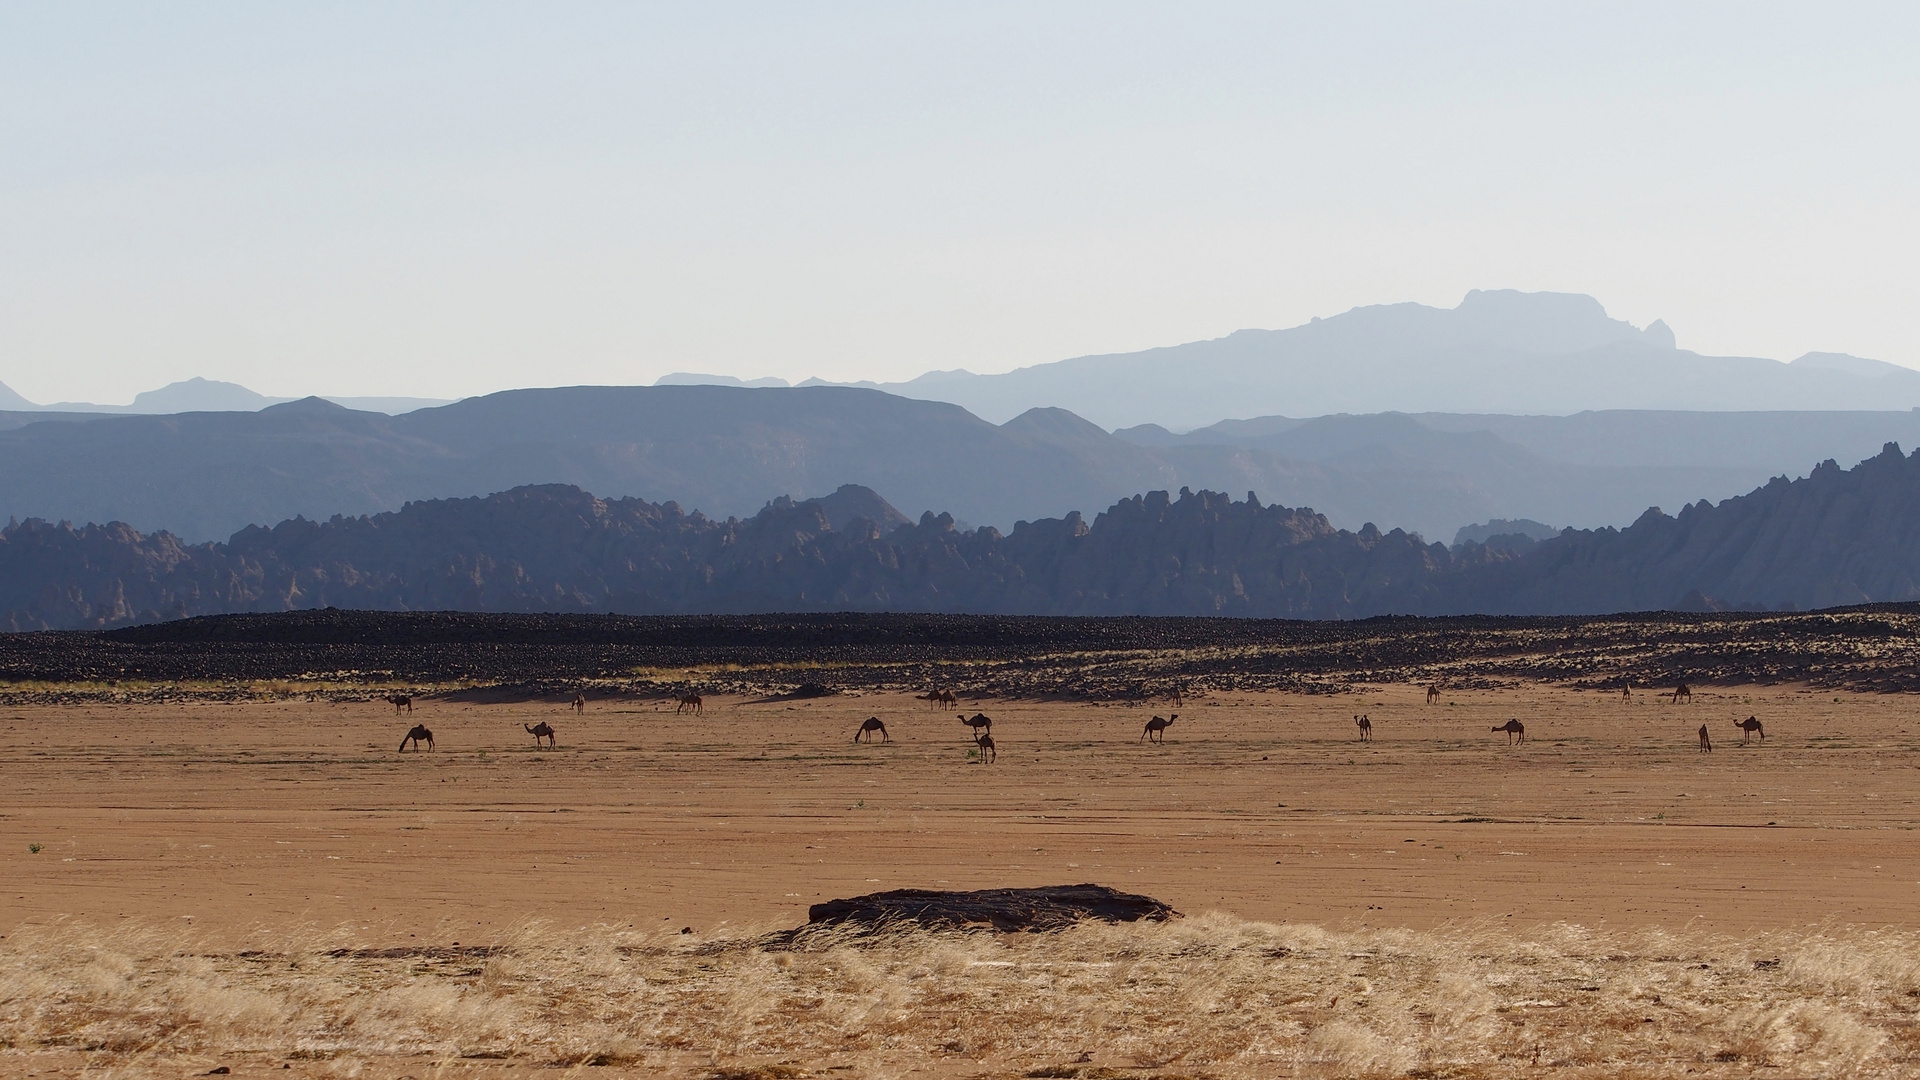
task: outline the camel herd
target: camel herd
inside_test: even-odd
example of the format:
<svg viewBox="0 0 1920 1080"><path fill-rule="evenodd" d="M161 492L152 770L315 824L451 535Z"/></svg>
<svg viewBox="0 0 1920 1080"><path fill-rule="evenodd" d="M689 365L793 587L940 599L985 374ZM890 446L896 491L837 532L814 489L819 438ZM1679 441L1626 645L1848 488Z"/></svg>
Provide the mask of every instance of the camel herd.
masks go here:
<svg viewBox="0 0 1920 1080"><path fill-rule="evenodd" d="M992 719L981 713L959 716L977 750L968 756L976 756L981 764L991 764L997 757L997 748L992 735ZM1176 712L1164 718L1156 714L1146 722L1138 742L1164 744L1166 731L1180 716ZM434 733L424 724L413 724L400 741L399 752L405 753L410 745L416 753L424 742L427 751L434 750ZM877 716L864 720L854 734L852 742L892 741L885 723ZM557 730L547 721L522 726L534 739L536 748L557 749ZM1492 733L1505 733L1509 745L1526 743L1526 727L1517 717L1491 728ZM675 695L676 713L704 713L702 696L689 692ZM942 709L957 707L957 698L948 690L935 690L915 697ZM1756 735L1764 742L1766 736L1762 723L1754 716L1733 723L1742 733L1743 745ZM393 693L380 698L395 707L396 714L414 711L413 695ZM1360 742L1374 741L1374 726L1369 714L1353 715ZM1659 694L1676 704L1693 702L1690 688L1682 682L1673 691ZM1699 749L1703 754L1713 750L1708 725L1702 724L1697 731ZM576 716L585 712L587 701L584 693L575 695L569 707ZM1433 705L1441 697L1438 683L1424 686L1426 702ZM1631 688L1622 687L1622 701L1632 702Z"/></svg>

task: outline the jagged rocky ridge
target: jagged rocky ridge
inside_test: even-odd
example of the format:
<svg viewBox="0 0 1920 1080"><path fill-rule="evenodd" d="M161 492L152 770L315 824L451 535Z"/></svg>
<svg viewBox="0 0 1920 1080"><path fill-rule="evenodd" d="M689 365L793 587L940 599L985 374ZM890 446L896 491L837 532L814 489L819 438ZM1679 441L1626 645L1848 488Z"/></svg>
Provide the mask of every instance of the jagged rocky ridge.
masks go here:
<svg viewBox="0 0 1920 1080"><path fill-rule="evenodd" d="M1892 446L1850 471L1826 461L1803 481L1780 480L1716 506L1698 502L1672 517L1651 509L1629 528L1566 532L1519 553L1470 543L1452 550L1403 531L1336 530L1319 514L1206 492L1153 493L1122 500L1088 524L1078 515L1019 524L1010 532L957 529L947 514L906 521L872 491L850 486L823 500L776 500L752 518L719 520L641 499L603 500L569 486L528 486L483 498L414 502L395 513L247 528L223 544L186 545L166 533L142 534L123 524L77 528L31 520L0 531L0 628L19 630L97 628L197 615L328 607L397 610L719 613L798 611L899 611L1082 615L1220 615L1323 619L1388 614L1574 614L1669 608L1803 608L1920 598L1920 461Z"/></svg>

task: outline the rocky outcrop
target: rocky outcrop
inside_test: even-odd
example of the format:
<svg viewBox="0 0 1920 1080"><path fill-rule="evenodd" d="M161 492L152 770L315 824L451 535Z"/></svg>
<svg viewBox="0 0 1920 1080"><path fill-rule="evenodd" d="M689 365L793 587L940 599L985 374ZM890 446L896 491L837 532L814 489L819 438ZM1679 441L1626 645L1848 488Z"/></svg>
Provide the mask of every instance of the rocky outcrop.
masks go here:
<svg viewBox="0 0 1920 1080"><path fill-rule="evenodd" d="M1501 614L1580 614L1635 610L1786 610L1920 599L1920 454L1908 456L1890 442L1880 454L1845 471L1828 459L1799 481L1778 477L1754 492L1713 505L1703 501L1682 508L1676 516L1651 508L1627 529L1570 530L1534 546L1518 559L1490 560L1451 583L1441 610Z"/></svg>
<svg viewBox="0 0 1920 1080"><path fill-rule="evenodd" d="M1587 614L1640 610L1781 609L1920 599L1920 461L1890 444L1883 453L1848 471L1826 461L1802 481L1779 480L1716 506L1701 501L1672 516L1651 509L1626 530L1569 531L1537 543L1467 543L1453 550L1398 530L1338 530L1317 513L1204 491L1154 492L1120 501L1089 523L1079 515L1017 523L1011 531L960 528L946 513L908 522L870 490L850 486L817 501L777 499L751 518L720 520L639 499L601 499L570 485L525 487L482 498L414 502L394 513L246 528L223 544L191 545L117 524L79 528L31 521L0 530L0 629L101 628L194 615L324 608L649 614L860 611L1074 615L1192 615L1340 619L1386 614Z"/></svg>
<svg viewBox="0 0 1920 1080"><path fill-rule="evenodd" d="M15 630L98 628L193 615L320 608L526 612L733 613L772 611L897 611L1074 614L1215 614L1345 618L1391 608L1456 564L1446 549L1399 531L1338 531L1313 511L1266 506L1209 492L1151 493L1119 503L1089 524L1078 515L1019 524L1006 536L991 528L963 530L945 513L906 523L872 491L847 487L820 501L775 500L752 518L719 520L638 499L602 500L569 485L523 487L488 497L410 503L399 512L318 522L301 519L242 530L224 544L184 545L165 533L143 535L123 525L81 528L31 521L0 532L0 626Z"/></svg>
<svg viewBox="0 0 1920 1080"><path fill-rule="evenodd" d="M875 929L915 926L933 929L987 928L1000 932L1036 932L1062 930L1087 920L1111 922L1164 921L1180 916L1170 905L1150 897L1095 884L956 891L916 889L893 890L812 905L809 910L809 927L853 925Z"/></svg>

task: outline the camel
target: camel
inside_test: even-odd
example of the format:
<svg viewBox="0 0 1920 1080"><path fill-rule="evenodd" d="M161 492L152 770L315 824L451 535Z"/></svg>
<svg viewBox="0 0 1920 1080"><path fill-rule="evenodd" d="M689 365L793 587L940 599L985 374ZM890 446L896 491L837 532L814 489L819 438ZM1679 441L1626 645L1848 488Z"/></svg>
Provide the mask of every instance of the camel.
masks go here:
<svg viewBox="0 0 1920 1080"><path fill-rule="evenodd" d="M1179 717L1176 712L1164 720L1156 715L1146 724L1143 731L1142 740L1164 743L1164 731Z"/></svg>
<svg viewBox="0 0 1920 1080"><path fill-rule="evenodd" d="M1358 715L1353 718L1359 730L1359 738L1363 741L1372 741L1372 724L1368 715Z"/></svg>
<svg viewBox="0 0 1920 1080"><path fill-rule="evenodd" d="M1438 702L1441 695L1437 684L1428 684L1426 688L1425 701L1426 705L1432 705Z"/></svg>
<svg viewBox="0 0 1920 1080"><path fill-rule="evenodd" d="M587 703L583 692L576 695L571 705L572 710L577 714L583 714Z"/></svg>
<svg viewBox="0 0 1920 1080"><path fill-rule="evenodd" d="M1711 752L1712 748L1709 731L1707 725L1703 724L1698 730L1699 748L1701 752Z"/></svg>
<svg viewBox="0 0 1920 1080"><path fill-rule="evenodd" d="M394 705L397 714L404 710L410 714L413 710L411 695L391 694L385 696L384 700Z"/></svg>
<svg viewBox="0 0 1920 1080"><path fill-rule="evenodd" d="M1632 700L1632 695L1630 686L1622 686L1622 700L1624 704L1631 704Z"/></svg>
<svg viewBox="0 0 1920 1080"><path fill-rule="evenodd" d="M677 696L678 705L676 709L676 714L682 713L690 709L694 714L699 715L703 714L703 698L697 693L688 692Z"/></svg>
<svg viewBox="0 0 1920 1080"><path fill-rule="evenodd" d="M883 722L876 717L871 717L862 723L853 740L856 743L860 742L862 736L866 735L866 741L870 743L873 732L877 731L881 734L883 742L890 741L890 737Z"/></svg>
<svg viewBox="0 0 1920 1080"><path fill-rule="evenodd" d="M1517 735L1520 742L1525 742L1525 729L1523 724L1516 719L1510 719L1506 724L1490 728L1493 733L1505 732L1508 736L1508 744L1513 744Z"/></svg>
<svg viewBox="0 0 1920 1080"><path fill-rule="evenodd" d="M1743 721L1736 721L1735 726L1743 731L1742 744L1747 742L1750 735L1757 733L1764 742L1765 736L1763 725L1755 717L1751 716Z"/></svg>
<svg viewBox="0 0 1920 1080"><path fill-rule="evenodd" d="M1680 683L1670 694L1663 696L1668 696L1672 698L1673 703L1677 704L1683 701L1691 703L1692 696L1690 688L1684 683Z"/></svg>
<svg viewBox="0 0 1920 1080"><path fill-rule="evenodd" d="M981 764L991 764L996 758L995 742L990 735L982 733L975 735L974 740L979 748Z"/></svg>
<svg viewBox="0 0 1920 1080"><path fill-rule="evenodd" d="M942 710L957 707L957 698L948 690L934 690L926 694L918 696L920 700L925 700Z"/></svg>
<svg viewBox="0 0 1920 1080"><path fill-rule="evenodd" d="M992 723L991 718L977 712L972 718L961 717L962 723L973 729L977 734L982 728L990 735Z"/></svg>
<svg viewBox="0 0 1920 1080"><path fill-rule="evenodd" d="M423 740L430 752L433 748L433 732L423 725L415 724L404 737L397 752L404 752L410 740L414 744L414 750L418 753L419 745Z"/></svg>
<svg viewBox="0 0 1920 1080"><path fill-rule="evenodd" d="M547 740L550 747L557 748L557 737L554 728L548 723L544 721L530 728L523 724L523 728L535 737L537 749L543 738Z"/></svg>

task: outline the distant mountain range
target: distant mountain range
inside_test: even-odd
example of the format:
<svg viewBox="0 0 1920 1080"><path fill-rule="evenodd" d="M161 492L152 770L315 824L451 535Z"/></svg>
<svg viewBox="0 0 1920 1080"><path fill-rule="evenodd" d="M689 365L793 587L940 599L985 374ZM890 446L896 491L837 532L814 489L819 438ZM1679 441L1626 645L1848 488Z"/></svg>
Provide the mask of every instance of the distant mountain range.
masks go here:
<svg viewBox="0 0 1920 1080"><path fill-rule="evenodd" d="M223 539L250 524L396 511L410 501L483 495L529 484L564 483L618 498L674 501L717 518L750 516L783 493L804 499L859 483L911 513L950 512L964 523L1010 529L1017 522L1095 510L1140 491L1180 488L1256 492L1263 501L1314 508L1337 527L1398 526L1438 541L1490 518L1527 518L1557 527L1625 524L1648 508L1733 496L1823 457L1858 461L1888 441L1920 444L1920 413L1597 413L1566 417L1386 415L1234 421L1181 435L1150 427L1109 433L1062 409L1036 409L998 426L954 406L851 388L742 388L695 385L511 391L396 416L349 410L315 398L247 411L83 419L75 414L0 413L0 519L36 517L166 530L191 542Z"/></svg>
<svg viewBox="0 0 1920 1080"><path fill-rule="evenodd" d="M930 372L906 383L854 383L906 396L955 403L990 421L1001 422L1034 407L1059 407L1109 429L1151 423L1175 430L1267 414L1297 416L1398 411L1561 415L1593 410L1729 411L1902 409L1920 406L1920 370L1840 354L1812 352L1790 363L1761 358L1704 356L1677 348L1673 332L1660 320L1642 329L1609 317L1598 300L1581 294L1473 291L1453 310L1410 303L1363 307L1285 330L1242 330L1223 338L1121 354L1086 356L985 376L961 370ZM677 372L667 379L686 382L722 378Z"/></svg>
<svg viewBox="0 0 1920 1080"><path fill-rule="evenodd" d="M69 527L33 521L0 529L0 629L89 628L206 614L335 606L383 610L559 611L628 613L877 610L1049 614L1217 615L1347 619L1377 614L1571 614L1653 609L1785 608L1920 599L1920 459L1892 447L1849 471L1825 462L1802 481L1777 480L1741 498L1686 507L1675 517L1651 509L1626 530L1569 531L1516 549L1471 542L1453 550L1397 530L1336 530L1323 515L1205 492L1154 492L1120 501L1089 523L1079 515L1023 523L1006 536L993 529L959 530L950 516L928 513L909 523L872 490L848 486L820 500L777 499L748 520L715 520L672 503L598 499L569 485L526 487L484 498L417 502L396 513L246 529L224 544L189 545L122 526Z"/></svg>
<svg viewBox="0 0 1920 1080"><path fill-rule="evenodd" d="M78 402L63 402L46 405L37 405L0 383L0 412L56 412L101 415L132 414L164 414L206 411L254 411L296 399L267 397L238 384L196 377L138 394L130 405L120 406ZM398 397L329 397L325 399L349 408L394 414L451 403L449 399Z"/></svg>

